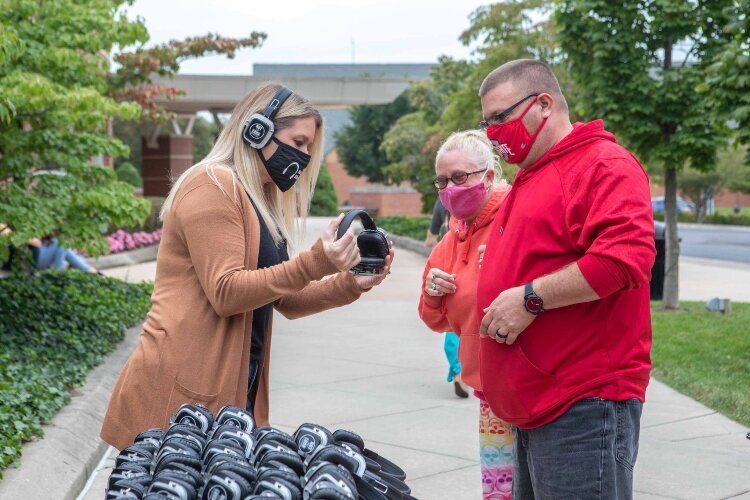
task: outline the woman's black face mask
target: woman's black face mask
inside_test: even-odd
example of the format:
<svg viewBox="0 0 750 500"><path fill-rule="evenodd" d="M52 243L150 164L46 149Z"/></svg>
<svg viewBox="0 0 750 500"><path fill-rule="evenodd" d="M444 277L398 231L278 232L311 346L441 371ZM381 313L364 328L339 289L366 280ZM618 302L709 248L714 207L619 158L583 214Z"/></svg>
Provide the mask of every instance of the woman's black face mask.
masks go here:
<svg viewBox="0 0 750 500"><path fill-rule="evenodd" d="M272 140L277 144L278 148L270 158L266 159L259 148L258 153L268 173L272 180L282 192L289 190L295 183L304 169L308 166L311 156L279 140L273 135Z"/></svg>

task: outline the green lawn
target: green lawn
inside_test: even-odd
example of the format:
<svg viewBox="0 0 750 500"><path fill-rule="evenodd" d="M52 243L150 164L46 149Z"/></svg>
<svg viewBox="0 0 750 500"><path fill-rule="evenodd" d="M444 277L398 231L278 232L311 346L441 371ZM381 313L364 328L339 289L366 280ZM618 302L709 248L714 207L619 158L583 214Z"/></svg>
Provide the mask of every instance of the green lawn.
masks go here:
<svg viewBox="0 0 750 500"><path fill-rule="evenodd" d="M730 207L715 207L715 212L722 215L734 215L734 209ZM750 207L741 207L740 215L746 215L746 216L750 215Z"/></svg>
<svg viewBox="0 0 750 500"><path fill-rule="evenodd" d="M750 303L733 303L731 315L707 312L703 303L695 302L681 302L685 312L661 312L658 303L653 303L653 377L682 393L742 424L750 427Z"/></svg>

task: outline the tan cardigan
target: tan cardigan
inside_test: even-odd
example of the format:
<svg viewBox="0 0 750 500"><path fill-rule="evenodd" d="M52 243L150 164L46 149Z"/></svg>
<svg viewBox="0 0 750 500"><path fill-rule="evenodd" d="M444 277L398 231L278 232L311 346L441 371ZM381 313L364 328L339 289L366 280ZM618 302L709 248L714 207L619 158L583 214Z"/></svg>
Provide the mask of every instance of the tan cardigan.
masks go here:
<svg viewBox="0 0 750 500"><path fill-rule="evenodd" d="M130 445L137 434L149 428L166 427L169 418L182 403L201 402L215 413L224 405L246 406L253 310L271 302L287 318L296 318L350 303L363 293L350 273L338 271L326 256L320 239L310 249L279 265L257 270L260 234L259 220L249 198L228 169L215 168L224 193L203 169L189 177L180 189L164 225L163 237L158 253L152 305L145 321L138 346L125 365L111 397L101 434L103 440L119 449ZM271 326L269 321L264 362L254 409L257 425L268 425ZM332 273L335 277L319 281Z"/></svg>

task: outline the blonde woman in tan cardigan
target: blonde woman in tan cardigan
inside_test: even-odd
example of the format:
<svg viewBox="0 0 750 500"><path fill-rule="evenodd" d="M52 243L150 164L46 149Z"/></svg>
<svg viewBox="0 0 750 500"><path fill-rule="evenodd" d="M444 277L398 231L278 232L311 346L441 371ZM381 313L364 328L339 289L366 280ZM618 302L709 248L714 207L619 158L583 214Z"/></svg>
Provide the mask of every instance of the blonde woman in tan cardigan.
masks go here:
<svg viewBox="0 0 750 500"><path fill-rule="evenodd" d="M164 231L158 255L152 305L145 322L138 346L125 365L110 400L100 437L120 450L131 443L137 434L151 427L165 427L171 414L184 402L199 402L215 413L226 404L250 409L259 425L268 425L270 345L273 308L289 318L296 318L353 302L366 290L381 283L389 270L394 251L387 257L383 275L355 277L347 271L361 260L352 231L335 241L340 215L310 248L289 259L286 246L297 242L308 211L321 160L323 145L323 124L320 114L306 99L278 85L267 85L251 91L236 107L208 156L179 176L165 201L162 212Z"/></svg>

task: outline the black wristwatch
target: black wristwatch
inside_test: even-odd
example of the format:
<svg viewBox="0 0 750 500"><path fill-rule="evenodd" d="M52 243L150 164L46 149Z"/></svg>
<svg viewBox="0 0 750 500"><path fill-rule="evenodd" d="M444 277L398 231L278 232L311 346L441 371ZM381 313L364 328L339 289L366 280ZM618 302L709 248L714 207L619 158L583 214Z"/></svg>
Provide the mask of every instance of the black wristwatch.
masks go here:
<svg viewBox="0 0 750 500"><path fill-rule="evenodd" d="M527 311L532 314L536 316L544 312L544 306L542 298L535 293L533 289L532 282L528 282L525 286L524 293L524 306Z"/></svg>

